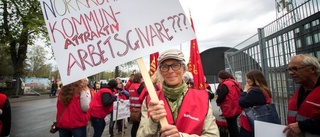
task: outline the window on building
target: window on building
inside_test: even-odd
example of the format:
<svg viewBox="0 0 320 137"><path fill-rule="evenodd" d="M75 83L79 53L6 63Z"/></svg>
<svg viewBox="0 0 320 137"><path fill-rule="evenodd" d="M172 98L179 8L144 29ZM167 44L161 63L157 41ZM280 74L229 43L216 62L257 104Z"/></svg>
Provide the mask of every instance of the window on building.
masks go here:
<svg viewBox="0 0 320 137"><path fill-rule="evenodd" d="M308 23L304 25L304 29L306 30L310 28L310 24Z"/></svg>
<svg viewBox="0 0 320 137"><path fill-rule="evenodd" d="M301 48L301 41L302 40L298 39L296 41L296 48Z"/></svg>
<svg viewBox="0 0 320 137"><path fill-rule="evenodd" d="M300 32L300 28L296 28L294 31L295 33L299 33Z"/></svg>
<svg viewBox="0 0 320 137"><path fill-rule="evenodd" d="M314 39L314 43L316 43L320 42L320 32L313 35L315 36L313 37Z"/></svg>
<svg viewBox="0 0 320 137"><path fill-rule="evenodd" d="M316 26L319 25L319 19L312 21L312 26Z"/></svg>
<svg viewBox="0 0 320 137"><path fill-rule="evenodd" d="M316 52L316 56L319 62L320 59L320 51L318 51Z"/></svg>
<svg viewBox="0 0 320 137"><path fill-rule="evenodd" d="M306 39L306 45L311 45L312 43L312 36L307 36Z"/></svg>

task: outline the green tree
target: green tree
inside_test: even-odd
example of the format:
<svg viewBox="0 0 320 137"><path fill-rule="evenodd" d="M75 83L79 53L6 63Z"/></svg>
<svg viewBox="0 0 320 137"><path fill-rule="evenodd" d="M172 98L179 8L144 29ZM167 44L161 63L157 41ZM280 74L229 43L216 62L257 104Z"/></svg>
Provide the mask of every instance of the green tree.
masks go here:
<svg viewBox="0 0 320 137"><path fill-rule="evenodd" d="M27 54L27 62L29 69L30 72L29 76L36 77L41 77L48 73L48 69L52 69L48 67L45 63L47 59L46 56L46 55L48 52L42 46L36 45L37 46L32 46L28 53ZM45 76L48 77L48 75Z"/></svg>
<svg viewBox="0 0 320 137"><path fill-rule="evenodd" d="M20 89L20 95L22 92L20 86L20 80L16 80L22 77L23 77L24 71L24 64L27 57L26 56L28 45L33 45L36 39L42 38L46 39L46 43L48 40L44 20L42 15L42 11L39 4L38 0L1 0L0 5L0 49L3 49L3 47L9 47L9 51L11 63L13 67L13 77L16 79L15 88L15 94L18 95Z"/></svg>
<svg viewBox="0 0 320 137"><path fill-rule="evenodd" d="M1 29L0 38L0 43L1 48L8 46L12 64L13 66L13 72L14 77L21 77L24 73L24 63L27 57L26 55L27 51L29 45L33 45L38 38L44 38L46 43L48 40L45 24L43 17L41 8L38 0L1 0L0 5L0 31Z"/></svg>
<svg viewBox="0 0 320 137"><path fill-rule="evenodd" d="M0 77L5 77L14 75L13 74L13 69L12 62L10 60L9 47L7 46L5 46L0 43L1 47L2 47L0 51L0 63L1 61L0 66Z"/></svg>

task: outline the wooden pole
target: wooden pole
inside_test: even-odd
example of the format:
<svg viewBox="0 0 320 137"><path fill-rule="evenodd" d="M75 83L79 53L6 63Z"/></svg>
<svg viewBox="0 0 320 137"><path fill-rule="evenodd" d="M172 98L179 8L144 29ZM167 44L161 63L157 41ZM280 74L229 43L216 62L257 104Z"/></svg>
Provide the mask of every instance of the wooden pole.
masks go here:
<svg viewBox="0 0 320 137"><path fill-rule="evenodd" d="M158 97L155 90L152 82L150 77L143 60L142 58L139 58L136 60L141 73L144 80L146 86L148 90L148 92L150 96L151 100L159 101ZM162 127L168 125L168 123L166 117L160 119L160 123Z"/></svg>

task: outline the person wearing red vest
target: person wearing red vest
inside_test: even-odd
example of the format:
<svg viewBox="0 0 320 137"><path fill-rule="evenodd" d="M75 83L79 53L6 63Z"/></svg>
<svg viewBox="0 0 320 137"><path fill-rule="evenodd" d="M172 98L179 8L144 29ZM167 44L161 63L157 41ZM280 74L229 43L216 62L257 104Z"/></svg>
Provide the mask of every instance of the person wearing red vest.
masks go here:
<svg viewBox="0 0 320 137"><path fill-rule="evenodd" d="M143 82L142 74L140 73L136 73L133 78L132 81L132 83L128 90L129 92L130 108L131 111L134 108L141 108L141 104L139 100L139 97L142 91L138 92L138 89ZM131 118L130 121L132 121L131 136L132 137L136 137L136 135L140 122L141 121L133 121Z"/></svg>
<svg viewBox="0 0 320 137"><path fill-rule="evenodd" d="M82 95L86 95L82 85L83 81L83 79L63 86L61 90L58 94L57 105L57 112L56 117L57 121L57 125L59 132L59 136L62 137L67 137L71 135L79 137L85 137L87 134L86 127L90 119L90 117L88 113L87 112L89 108L89 103L87 102L87 98Z"/></svg>
<svg viewBox="0 0 320 137"><path fill-rule="evenodd" d="M136 136L143 137L147 136L150 137L186 137L190 136L217 137L219 136L218 128L215 122L215 118L213 115L212 106L208 99L208 93L204 90L190 89L183 80L183 74L188 70L185 62L183 53L179 50L173 49L162 52L158 59L158 64L157 73L160 79L163 79L161 92L157 92L160 101L150 100L149 96L143 103L141 112L142 112L141 122ZM168 121L168 125L160 126L159 120L165 117Z"/></svg>
<svg viewBox="0 0 320 137"><path fill-rule="evenodd" d="M149 95L148 92L147 87L146 89L145 84L140 84L140 85L137 91L138 91L138 93L142 92L141 93L139 96L139 102L142 104L145 98ZM161 89L161 85L159 81L159 80L155 74L151 76L151 80L153 84L155 91L160 91Z"/></svg>
<svg viewBox="0 0 320 137"><path fill-rule="evenodd" d="M134 75L135 74L131 74L128 81L127 82L125 86L125 90L127 90L127 92L129 88L133 82L132 82Z"/></svg>
<svg viewBox="0 0 320 137"><path fill-rule="evenodd" d="M320 70L320 65L317 58L308 54L299 54L292 57L289 62L287 71L288 71L290 76L294 82L301 85L294 93L290 99L288 103L288 112L287 121L288 125L284 128L283 132L286 133L287 137L305 136L310 137L320 137L320 80L319 76Z"/></svg>
<svg viewBox="0 0 320 137"><path fill-rule="evenodd" d="M1 93L0 94L0 135L1 137L8 136L10 135L11 125L11 109L10 102L5 94Z"/></svg>
<svg viewBox="0 0 320 137"><path fill-rule="evenodd" d="M114 94L114 91L117 86L117 81L113 79L109 81L108 84L101 84L100 88L96 93L93 99L90 104L90 111L89 111L91 118L91 122L94 129L94 133L93 137L101 137L102 134L106 125L105 118L108 114L112 113L113 109L113 102L117 100L117 94Z"/></svg>
<svg viewBox="0 0 320 137"><path fill-rule="evenodd" d="M231 137L239 137L239 131L237 121L238 116L241 114L242 110L238 103L239 97L240 99L241 88L240 84L236 81L234 79L232 75L224 70L221 70L218 74L219 82L220 82L219 86L220 91L216 100L217 105L220 106L221 110L222 110L222 114L226 119L230 136Z"/></svg>
<svg viewBox="0 0 320 137"><path fill-rule="evenodd" d="M124 94L123 93L124 88L123 88L121 79L115 78L115 79L117 82L117 87L112 91L114 91L113 94L117 96L117 101L121 101L121 102L127 99L126 95ZM115 110L116 112L116 108L113 108L113 110L110 114L109 132L109 135L112 137L114 136L114 127L115 121L113 119L113 115ZM118 133L122 133L122 119L118 120L117 121L117 127Z"/></svg>
<svg viewBox="0 0 320 137"><path fill-rule="evenodd" d="M261 71L255 69L251 71L246 74L246 84L244 89L240 96L239 102L240 107L245 108L247 108L259 105L270 104L271 102L271 92L268 86L265 78ZM254 129L251 128L248 119L245 114L243 110L240 116L240 137L254 137Z"/></svg>

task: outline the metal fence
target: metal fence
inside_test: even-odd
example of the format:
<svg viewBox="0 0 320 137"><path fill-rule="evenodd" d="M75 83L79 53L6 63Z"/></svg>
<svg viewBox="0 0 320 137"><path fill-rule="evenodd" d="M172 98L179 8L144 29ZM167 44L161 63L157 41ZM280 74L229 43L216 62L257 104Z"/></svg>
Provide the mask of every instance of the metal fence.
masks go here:
<svg viewBox="0 0 320 137"><path fill-rule="evenodd" d="M251 70L257 69L262 71L267 80L272 93L272 98L273 102L277 107L281 120L282 124L286 124L287 106L288 99L290 98L295 90L298 86L290 78L288 74L285 70L291 57L297 54L304 53L311 54L320 59L320 24L319 26L320 14L319 10L320 6L318 0L308 0L281 17L262 28L257 29L258 33L249 38L237 45L233 48L225 52L225 67L230 68L235 77L242 82L242 86L244 86L246 78L245 74Z"/></svg>

